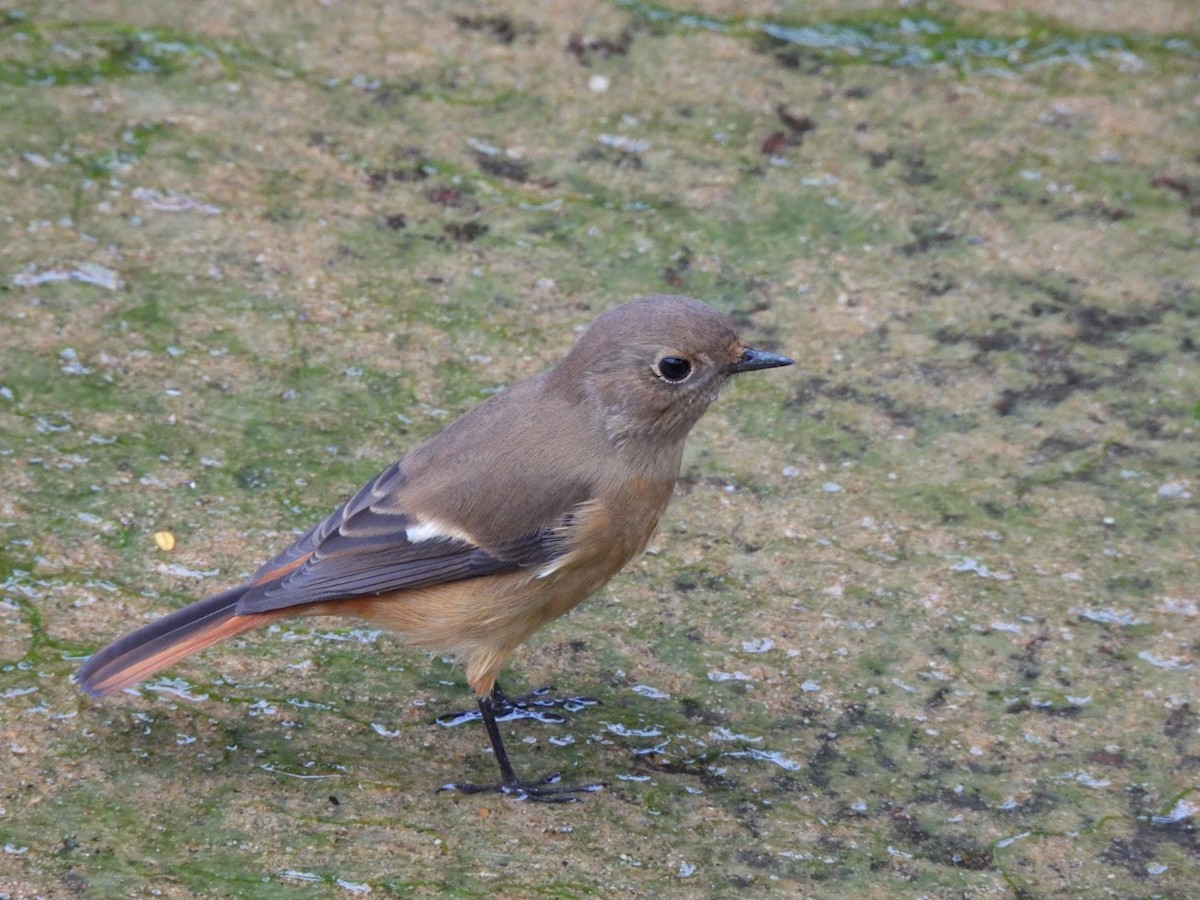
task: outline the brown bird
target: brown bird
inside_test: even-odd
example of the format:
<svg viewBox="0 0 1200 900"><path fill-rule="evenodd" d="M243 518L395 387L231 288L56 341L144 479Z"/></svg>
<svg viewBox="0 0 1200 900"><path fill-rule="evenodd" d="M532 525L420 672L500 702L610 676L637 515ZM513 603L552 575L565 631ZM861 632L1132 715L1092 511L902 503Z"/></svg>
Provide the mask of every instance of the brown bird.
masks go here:
<svg viewBox="0 0 1200 900"><path fill-rule="evenodd" d="M619 305L598 317L559 364L483 402L384 470L329 516L264 565L246 583L173 612L126 635L88 658L76 677L84 690L97 697L121 690L223 639L292 616L333 615L358 617L394 630L415 646L455 657L464 668L500 768L499 785L447 785L469 792L494 789L522 799L567 800L578 788L520 781L513 772L495 720L514 707L495 682L505 660L530 634L590 596L645 548L671 496L688 433L734 373L790 365L788 358L746 346L722 316L701 301L679 296L650 296Z"/></svg>

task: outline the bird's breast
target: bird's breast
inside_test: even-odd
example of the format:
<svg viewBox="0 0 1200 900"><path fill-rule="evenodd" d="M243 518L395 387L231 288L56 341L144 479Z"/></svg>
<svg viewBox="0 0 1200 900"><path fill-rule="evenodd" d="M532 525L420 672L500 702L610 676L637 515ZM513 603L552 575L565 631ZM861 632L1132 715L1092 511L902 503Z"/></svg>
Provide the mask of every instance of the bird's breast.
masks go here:
<svg viewBox="0 0 1200 900"><path fill-rule="evenodd" d="M541 582L548 602L544 611L546 620L559 616L597 590L646 548L655 530L672 493L674 480L636 478L629 480L619 488L580 505L576 510L570 532L566 537L567 552L541 567L533 579Z"/></svg>

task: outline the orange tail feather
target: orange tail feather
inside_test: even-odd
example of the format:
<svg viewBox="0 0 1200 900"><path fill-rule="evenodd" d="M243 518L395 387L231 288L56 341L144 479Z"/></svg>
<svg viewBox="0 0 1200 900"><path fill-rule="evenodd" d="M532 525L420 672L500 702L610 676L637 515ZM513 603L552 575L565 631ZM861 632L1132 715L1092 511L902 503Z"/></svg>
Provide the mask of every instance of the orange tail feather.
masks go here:
<svg viewBox="0 0 1200 900"><path fill-rule="evenodd" d="M76 677L83 690L98 697L126 688L194 653L225 639L295 613L294 609L237 616L235 608L244 588L239 587L195 603L148 624L121 638L91 656L80 669Z"/></svg>

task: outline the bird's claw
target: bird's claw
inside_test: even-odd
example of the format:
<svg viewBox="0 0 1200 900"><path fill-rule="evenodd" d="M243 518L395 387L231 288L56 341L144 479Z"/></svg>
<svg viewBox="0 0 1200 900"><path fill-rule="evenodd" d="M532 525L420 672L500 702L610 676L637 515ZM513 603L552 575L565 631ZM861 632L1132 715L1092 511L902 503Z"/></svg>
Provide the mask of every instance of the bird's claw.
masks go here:
<svg viewBox="0 0 1200 900"><path fill-rule="evenodd" d="M607 786L603 783L593 783L580 785L560 785L561 775L555 771L536 782L525 782L515 781L511 783L501 782L483 785L466 783L448 783L441 786L440 791L456 791L466 794L497 793L515 800L548 803L570 803L579 802L581 798L577 794L598 792Z"/></svg>

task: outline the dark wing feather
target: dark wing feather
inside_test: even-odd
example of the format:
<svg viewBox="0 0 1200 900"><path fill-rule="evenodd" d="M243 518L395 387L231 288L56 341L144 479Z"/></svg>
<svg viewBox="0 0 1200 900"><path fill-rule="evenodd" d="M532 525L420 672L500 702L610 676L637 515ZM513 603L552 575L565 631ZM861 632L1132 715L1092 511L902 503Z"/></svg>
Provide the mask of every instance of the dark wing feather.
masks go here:
<svg viewBox="0 0 1200 900"><path fill-rule="evenodd" d="M348 521L363 512L369 512L371 507L398 489L403 482L399 461L394 463L365 485L324 520L313 527L291 545L259 568L250 580L252 584L266 583L274 580L306 560ZM401 535L406 527L412 523L407 517L403 523L397 521L395 525Z"/></svg>
<svg viewBox="0 0 1200 900"><path fill-rule="evenodd" d="M411 542L406 531L421 522L395 506L396 493L404 481L398 462L384 471L329 516L256 572L236 607L239 615L259 613L326 600L368 597L547 564L569 550L568 532L575 515L569 510L555 520L503 544L483 548L466 539L440 537Z"/></svg>

